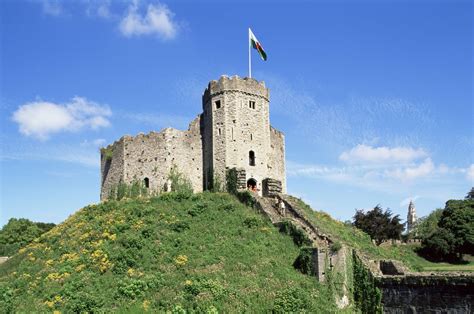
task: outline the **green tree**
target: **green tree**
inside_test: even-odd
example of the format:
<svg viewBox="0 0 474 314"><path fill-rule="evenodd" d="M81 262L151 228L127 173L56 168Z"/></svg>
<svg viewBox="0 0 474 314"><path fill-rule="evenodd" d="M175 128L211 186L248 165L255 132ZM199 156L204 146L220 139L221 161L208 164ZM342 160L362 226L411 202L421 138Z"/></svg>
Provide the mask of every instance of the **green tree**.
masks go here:
<svg viewBox="0 0 474 314"><path fill-rule="evenodd" d="M443 212L443 208L439 208L430 213L428 216L423 217L419 219L418 220L415 226L414 233L418 238L425 239L429 237L437 231L438 227L439 220L440 220Z"/></svg>
<svg viewBox="0 0 474 314"><path fill-rule="evenodd" d="M34 239L38 237L43 233L49 230L56 225L52 223L33 222L27 219L22 218L18 219L12 217L8 222L0 231L0 256L9 256L15 253L18 249L32 241Z"/></svg>
<svg viewBox="0 0 474 314"><path fill-rule="evenodd" d="M391 210L387 209L383 211L379 204L373 210L366 212L363 210L357 210L353 218L354 222L354 226L369 234L372 239L375 240L378 245L384 241L390 239L400 239L405 226L401 222L399 215L392 216Z"/></svg>
<svg viewBox="0 0 474 314"><path fill-rule="evenodd" d="M470 191L468 193L465 198L468 199L473 200L474 198L474 187L472 187Z"/></svg>
<svg viewBox="0 0 474 314"><path fill-rule="evenodd" d="M447 260L461 260L463 254L474 252L474 199L466 199L464 200L451 200L447 202L438 223L437 228L432 234L423 239L421 252L425 255L434 259Z"/></svg>

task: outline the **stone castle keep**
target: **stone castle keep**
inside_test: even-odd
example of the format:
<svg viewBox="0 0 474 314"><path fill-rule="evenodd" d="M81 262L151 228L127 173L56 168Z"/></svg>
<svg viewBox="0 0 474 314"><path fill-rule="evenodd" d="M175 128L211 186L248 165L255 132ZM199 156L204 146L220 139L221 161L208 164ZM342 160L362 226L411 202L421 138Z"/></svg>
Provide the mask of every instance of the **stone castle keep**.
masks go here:
<svg viewBox="0 0 474 314"><path fill-rule="evenodd" d="M191 181L195 193L211 188L216 179L224 182L227 169L236 168L239 188L255 187L260 194L270 191L286 193L285 152L284 134L270 125L269 116L269 92L264 83L251 78L230 77L222 76L219 80L210 82L202 97L203 112L190 123L188 130L183 131L172 128L167 128L159 132L142 133L134 137L126 135L107 147L101 150L101 199L107 199L109 191L120 182L129 184L137 180L142 181L151 192L167 191L168 177L173 166Z"/></svg>

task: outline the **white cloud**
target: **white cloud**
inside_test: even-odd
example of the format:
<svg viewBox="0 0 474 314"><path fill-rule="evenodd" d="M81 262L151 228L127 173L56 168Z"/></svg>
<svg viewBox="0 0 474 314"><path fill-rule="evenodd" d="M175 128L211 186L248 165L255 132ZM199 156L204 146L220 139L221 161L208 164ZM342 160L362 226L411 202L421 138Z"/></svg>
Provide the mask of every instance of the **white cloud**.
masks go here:
<svg viewBox="0 0 474 314"><path fill-rule="evenodd" d="M54 16L59 16L63 13L63 9L59 1L57 0L43 0L42 3L42 5L43 13Z"/></svg>
<svg viewBox="0 0 474 314"><path fill-rule="evenodd" d="M350 150L342 153L339 157L340 160L349 163L407 163L426 156L426 152L422 149L415 149L408 147L374 147L360 144Z"/></svg>
<svg viewBox="0 0 474 314"><path fill-rule="evenodd" d="M474 181L474 164L471 164L466 170L466 174L468 179L472 181Z"/></svg>
<svg viewBox="0 0 474 314"><path fill-rule="evenodd" d="M106 140L104 139L96 139L91 141L87 140L84 140L80 145L84 147L102 147L106 142Z"/></svg>
<svg viewBox="0 0 474 314"><path fill-rule="evenodd" d="M155 4L157 5L149 4L144 15L140 14L138 3L134 3L129 6L127 13L121 21L119 27L122 34L127 37L146 35L155 35L164 39L171 39L175 37L177 33L178 27L176 23L173 19L174 13L170 11L166 5L159 3Z"/></svg>
<svg viewBox="0 0 474 314"><path fill-rule="evenodd" d="M111 17L112 15L111 11L110 10L110 1L107 1L103 3L99 5L99 6L97 9L97 14L99 17L107 19Z"/></svg>
<svg viewBox="0 0 474 314"><path fill-rule="evenodd" d="M111 122L106 118L111 115L111 111L108 106L104 106L80 97L74 97L69 103L63 104L59 104L43 101L30 102L20 106L13 114L12 119L19 125L19 129L22 134L42 140L48 139L52 134L65 131L77 131L84 128L96 129L109 126Z"/></svg>
<svg viewBox="0 0 474 314"><path fill-rule="evenodd" d="M430 158L426 158L423 163L410 167L399 168L395 170L389 170L385 172L388 177L392 177L404 181L411 180L419 178L428 176L428 175L432 174L435 169L433 162Z"/></svg>

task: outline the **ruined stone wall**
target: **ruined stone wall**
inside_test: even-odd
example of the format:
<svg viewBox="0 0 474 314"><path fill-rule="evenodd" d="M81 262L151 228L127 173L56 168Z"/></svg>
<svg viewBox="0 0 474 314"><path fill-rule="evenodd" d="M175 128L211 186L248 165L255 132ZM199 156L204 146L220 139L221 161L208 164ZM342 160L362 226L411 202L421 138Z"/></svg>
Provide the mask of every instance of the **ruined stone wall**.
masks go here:
<svg viewBox="0 0 474 314"><path fill-rule="evenodd" d="M102 186L101 199L105 199L108 192L113 184L118 184L121 180L125 183L130 184L137 180L143 182L144 178L149 178L149 192L156 192L162 191L172 167L176 167L178 171L184 174L191 182L195 192L202 191L203 170L202 167L202 145L200 127L200 116L190 123L188 131L182 131L171 128L164 129L160 132L151 132L146 135L142 133L135 137L125 136L118 142L114 143L114 156L112 160L111 170L114 175L113 179L108 180L107 184ZM117 155L120 150L121 155Z"/></svg>
<svg viewBox="0 0 474 314"><path fill-rule="evenodd" d="M285 155L285 138L283 133L272 127L270 127L270 140L269 167L269 177L280 180L282 184L282 192L286 194L286 178Z"/></svg>
<svg viewBox="0 0 474 314"><path fill-rule="evenodd" d="M100 199L102 200L107 199L109 193L112 187L116 186L119 182L123 180L124 168L124 152L123 137L121 139L106 147L101 150L101 188Z"/></svg>

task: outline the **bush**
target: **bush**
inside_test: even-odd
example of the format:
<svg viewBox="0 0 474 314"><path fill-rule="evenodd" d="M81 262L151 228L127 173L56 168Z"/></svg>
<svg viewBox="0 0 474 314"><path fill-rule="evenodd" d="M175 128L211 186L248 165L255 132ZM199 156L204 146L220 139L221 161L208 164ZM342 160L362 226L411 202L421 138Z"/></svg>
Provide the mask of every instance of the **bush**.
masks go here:
<svg viewBox="0 0 474 314"><path fill-rule="evenodd" d="M243 223L246 227L251 228L258 227L260 224L260 220L256 217L248 217L244 219Z"/></svg>
<svg viewBox="0 0 474 314"><path fill-rule="evenodd" d="M188 213L189 215L194 217L199 215L203 213L206 210L207 206L206 204L200 203L196 203L192 208L188 210Z"/></svg>
<svg viewBox="0 0 474 314"><path fill-rule="evenodd" d="M226 173L226 188L228 193L236 195L237 193L237 172L236 168L230 168L232 169L228 169Z"/></svg>
<svg viewBox="0 0 474 314"><path fill-rule="evenodd" d="M253 195L248 191L245 191L241 192L237 192L237 194L236 195L240 202L249 207L255 207L256 202Z"/></svg>
<svg viewBox="0 0 474 314"><path fill-rule="evenodd" d="M294 268L297 269L303 273L303 274L312 275L314 272L312 260L312 256L313 248L309 247L302 247L301 249L300 247L300 252L297 258L293 264Z"/></svg>
<svg viewBox="0 0 474 314"><path fill-rule="evenodd" d="M294 287L282 291L278 291L276 295L274 305L273 312L282 313L287 313L289 312L294 313L298 312L299 313L304 312L311 309L311 304L310 297L307 291Z"/></svg>
<svg viewBox="0 0 474 314"><path fill-rule="evenodd" d="M342 244L338 241L334 242L330 245L330 250L332 253L336 253L342 248Z"/></svg>
<svg viewBox="0 0 474 314"><path fill-rule="evenodd" d="M173 166L168 176L168 180L172 181L171 182L171 191L176 193L181 197L183 198L180 199L187 199L193 194L193 190L191 182L183 173L179 172L177 168Z"/></svg>
<svg viewBox="0 0 474 314"><path fill-rule="evenodd" d="M285 221L278 223L279 231L285 234L287 234L291 236L295 244L300 247L304 245L309 246L313 243L312 242L307 236L303 230L299 228L289 221Z"/></svg>
<svg viewBox="0 0 474 314"><path fill-rule="evenodd" d="M27 219L22 218L18 219L12 217L8 222L0 231L0 256L10 256L17 252L19 248L24 246L29 243L42 234L53 228L56 224L50 223L33 222Z"/></svg>

